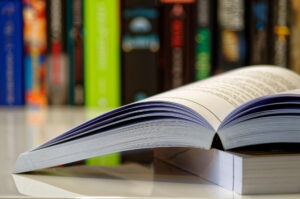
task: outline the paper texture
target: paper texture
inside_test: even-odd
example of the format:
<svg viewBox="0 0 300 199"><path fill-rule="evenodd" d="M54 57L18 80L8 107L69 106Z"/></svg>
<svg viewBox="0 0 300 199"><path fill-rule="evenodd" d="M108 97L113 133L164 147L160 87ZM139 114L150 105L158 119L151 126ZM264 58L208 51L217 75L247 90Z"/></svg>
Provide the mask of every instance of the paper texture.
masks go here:
<svg viewBox="0 0 300 199"><path fill-rule="evenodd" d="M300 77L294 73L288 70L283 68L265 65L267 66L251 67L235 70L231 72L216 76L212 78L194 83L148 98L147 101L152 100L158 100L169 101L179 103L193 109L205 118L212 126L216 130L225 117L237 107L249 101L262 96L278 93L300 88Z"/></svg>

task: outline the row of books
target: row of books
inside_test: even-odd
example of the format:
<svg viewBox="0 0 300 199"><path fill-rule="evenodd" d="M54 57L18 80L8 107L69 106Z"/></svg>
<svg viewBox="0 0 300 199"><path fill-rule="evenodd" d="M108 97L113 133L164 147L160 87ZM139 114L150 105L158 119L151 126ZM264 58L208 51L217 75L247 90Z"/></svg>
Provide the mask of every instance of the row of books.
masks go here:
<svg viewBox="0 0 300 199"><path fill-rule="evenodd" d="M139 100L157 93L237 67L256 64L273 64L291 68L300 73L300 5L299 0L144 0L4 0L0 2L0 41L0 105L21 105L25 104L43 106L48 104L61 105L84 105L108 109Z"/></svg>

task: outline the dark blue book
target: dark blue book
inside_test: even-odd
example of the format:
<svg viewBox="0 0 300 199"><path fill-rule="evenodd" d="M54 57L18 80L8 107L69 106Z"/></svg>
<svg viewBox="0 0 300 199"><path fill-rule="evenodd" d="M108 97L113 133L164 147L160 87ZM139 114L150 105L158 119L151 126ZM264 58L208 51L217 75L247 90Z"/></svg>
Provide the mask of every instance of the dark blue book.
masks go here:
<svg viewBox="0 0 300 199"><path fill-rule="evenodd" d="M23 46L22 9L22 4L21 0L1 0L0 3L0 55L0 105L24 105L23 75Z"/></svg>

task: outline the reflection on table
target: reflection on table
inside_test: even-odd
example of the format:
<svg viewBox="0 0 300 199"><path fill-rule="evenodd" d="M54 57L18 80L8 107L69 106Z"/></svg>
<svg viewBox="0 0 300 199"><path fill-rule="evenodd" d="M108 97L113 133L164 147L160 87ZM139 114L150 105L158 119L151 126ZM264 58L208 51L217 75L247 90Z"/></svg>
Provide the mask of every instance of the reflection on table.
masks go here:
<svg viewBox="0 0 300 199"><path fill-rule="evenodd" d="M12 196L19 195L11 175L16 158L20 153L31 149L37 146L63 132L101 113L100 110L69 107L38 108L10 107L0 107L0 182L0 196Z"/></svg>
<svg viewBox="0 0 300 199"><path fill-rule="evenodd" d="M136 164L127 164L114 167L82 166L73 166L69 167L53 168L27 174L16 174L12 176L20 193L36 197L44 197L47 192L49 197L95 197L99 196L106 197L167 197L194 197L217 198L233 198L233 193L213 185L194 176L173 168L169 170L173 173L171 174L161 170L165 168L159 168L158 174L156 171L157 166L152 167L148 167Z"/></svg>

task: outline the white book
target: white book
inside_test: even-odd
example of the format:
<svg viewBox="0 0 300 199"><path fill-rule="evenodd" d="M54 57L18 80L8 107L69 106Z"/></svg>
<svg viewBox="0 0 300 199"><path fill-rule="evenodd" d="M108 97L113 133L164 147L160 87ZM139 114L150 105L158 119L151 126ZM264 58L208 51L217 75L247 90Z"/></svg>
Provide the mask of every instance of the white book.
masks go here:
<svg viewBox="0 0 300 199"><path fill-rule="evenodd" d="M253 66L235 70L178 88L114 110L101 115L78 126L50 140L38 147L27 152L22 153L18 158L13 172L18 173L55 166L110 153L137 149L163 147L188 147L210 149L216 144L214 140L218 137L223 148L227 150L245 146L268 143L300 143L300 76L290 70L273 66Z"/></svg>
<svg viewBox="0 0 300 199"><path fill-rule="evenodd" d="M216 149L207 150L191 148L163 148L155 150L155 157L177 167L194 174L204 179L240 194L267 194L290 193L300 193L300 154L294 153L282 153L278 152L274 153L270 152L245 152L247 151L234 152L224 151Z"/></svg>

